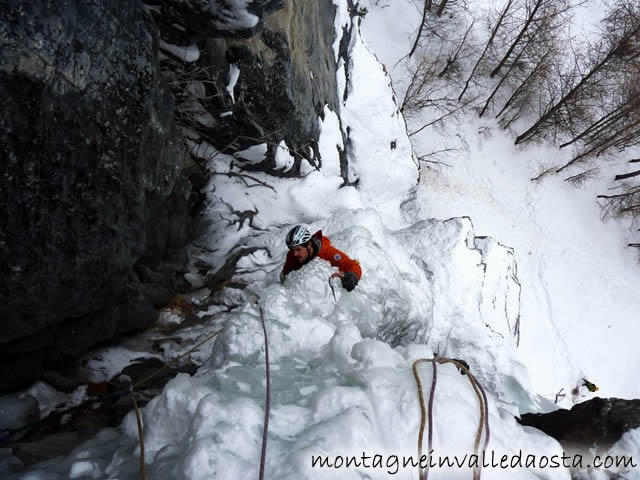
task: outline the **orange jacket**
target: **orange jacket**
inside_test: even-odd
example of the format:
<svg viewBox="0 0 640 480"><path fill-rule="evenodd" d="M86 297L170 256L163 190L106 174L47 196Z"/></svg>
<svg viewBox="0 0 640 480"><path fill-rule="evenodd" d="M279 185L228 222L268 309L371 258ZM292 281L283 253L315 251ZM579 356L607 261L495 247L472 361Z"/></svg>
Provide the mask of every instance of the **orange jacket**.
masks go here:
<svg viewBox="0 0 640 480"><path fill-rule="evenodd" d="M316 256L330 262L333 266L338 267L341 272L345 272L352 271L357 277L360 280L362 272L358 261L350 258L343 252L332 246L329 239L322 235L322 231L318 230L311 238L313 253L305 263L307 263ZM282 275L286 275L291 271L299 269L302 265L297 263L291 251L289 251L282 271Z"/></svg>

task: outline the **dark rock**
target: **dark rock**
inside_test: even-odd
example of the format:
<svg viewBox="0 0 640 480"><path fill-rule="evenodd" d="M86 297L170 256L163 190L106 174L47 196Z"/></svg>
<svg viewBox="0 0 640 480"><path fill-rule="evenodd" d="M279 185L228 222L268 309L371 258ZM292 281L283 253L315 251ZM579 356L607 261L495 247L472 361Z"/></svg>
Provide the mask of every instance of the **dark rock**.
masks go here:
<svg viewBox="0 0 640 480"><path fill-rule="evenodd" d="M167 15L206 37L230 37L247 38L262 30L263 26L262 17L266 14L281 8L284 0L254 0L246 5L233 0L164 0L164 7Z"/></svg>
<svg viewBox="0 0 640 480"><path fill-rule="evenodd" d="M23 390L29 387L38 376L42 370L43 366L43 361L40 355L29 355L22 357L13 357L4 353L0 361L0 392L11 392Z"/></svg>
<svg viewBox="0 0 640 480"><path fill-rule="evenodd" d="M169 367L165 368L165 363L156 358L148 358L136 363L132 364L123 369L120 375L126 375L134 384L144 379L149 378L144 384L144 389L162 389L165 384L179 373L182 372L192 375L196 372L198 367L192 363L188 363L179 367Z"/></svg>
<svg viewBox="0 0 640 480"><path fill-rule="evenodd" d="M149 358L128 366L110 382L87 384L87 401L76 407L54 412L29 428L13 433L6 444L20 460L16 470L23 464L28 465L47 460L57 456L66 455L74 448L84 441L95 436L98 432L106 427L115 427L120 424L124 416L133 409L133 402L129 390L129 384L150 378L135 390L136 401L139 407L143 406L154 396L158 394L167 382L181 372L191 374L197 370L197 366L190 362L179 365L170 366L155 358ZM24 408L20 409L23 414L20 420L2 428L16 428L34 423L39 418L32 415L26 419L24 414L31 412L39 414L36 401L35 410Z"/></svg>
<svg viewBox="0 0 640 480"><path fill-rule="evenodd" d="M31 395L21 395L15 394L6 396L0 397L0 431L7 430L12 430L20 428L26 425L32 424L40 419L40 413L37 399Z"/></svg>
<svg viewBox="0 0 640 480"><path fill-rule="evenodd" d="M336 64L333 51L335 7L330 0L307 2L289 0L280 4L281 9L265 17L263 29L250 39L206 38L205 51L198 63L198 67L162 63L169 69L177 69L180 79L192 71L194 81L213 80L214 85L208 84L206 100L201 101L203 108L211 114L214 124L190 124L191 128L219 150L231 153L259 143L269 143L267 158L262 164L246 166L247 170L262 170L278 176L294 176L298 175L301 158L306 158L313 164L320 162L317 144L319 135L318 118L327 104L334 111L338 111L339 103L336 84ZM274 155L281 140L285 141L296 161L294 167L285 173L275 169ZM229 68L232 63L241 71L234 89L235 103L226 92Z"/></svg>
<svg viewBox="0 0 640 480"><path fill-rule="evenodd" d="M115 335L150 325L156 318L153 305L172 296L169 287L177 273L166 273L162 289L146 290L132 271L140 258L151 257L156 264L186 243L189 237L189 212L190 183L181 174L184 156L181 138L174 124L174 100L158 75L156 35L151 17L138 2L117 3L81 0L62 0L58 2L29 2L14 0L5 2L0 28L1 49L0 94L5 101L0 124L0 146L4 160L0 166L0 314L0 363L18 365L32 373L37 363L55 356L73 355ZM26 369L22 364L25 351L31 355Z"/></svg>
<svg viewBox="0 0 640 480"><path fill-rule="evenodd" d="M244 7L232 0L176 0L116 3L93 0L61 0L57 2L5 1L0 26L0 94L5 101L0 124L0 152L5 160L0 168L0 392L26 387L46 367L54 370L71 357L109 339L150 325L158 317L155 308L164 305L185 285L183 245L197 236L201 227L194 215L203 204L206 179L201 158L184 154L182 126L228 154L265 141L270 144L264 163L246 166L281 176L297 176L302 158L318 166L318 119L325 104L337 112L336 64L333 49L335 8L331 0L255 0ZM192 65L170 56L158 63L158 27L164 41L183 46L197 44L201 49L200 59ZM204 124L185 113L194 98L189 89L195 81L204 86L204 96L196 99L213 120ZM296 159L288 172L277 171L273 157L283 139ZM230 63L241 69L233 101L226 91Z"/></svg>
<svg viewBox="0 0 640 480"><path fill-rule="evenodd" d="M597 397L575 405L570 410L562 409L543 414L523 414L519 420L520 424L534 427L548 434L560 442L566 451L583 453L595 446L598 452L606 451L626 432L632 429L640 427L640 399L631 400L614 398L605 399Z"/></svg>

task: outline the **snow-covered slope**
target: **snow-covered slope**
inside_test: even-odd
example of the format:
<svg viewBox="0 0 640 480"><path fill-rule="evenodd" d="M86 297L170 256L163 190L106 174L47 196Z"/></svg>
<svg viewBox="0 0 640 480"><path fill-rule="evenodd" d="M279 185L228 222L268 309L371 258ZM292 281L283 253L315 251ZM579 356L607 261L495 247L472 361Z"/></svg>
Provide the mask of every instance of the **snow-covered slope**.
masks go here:
<svg viewBox="0 0 640 480"><path fill-rule="evenodd" d="M477 118L471 113L458 121L452 121L437 129L430 127L412 137L417 151L423 154L449 148L451 152L432 158L443 163L423 169L416 204L419 218L447 218L466 215L473 219L477 235L488 235L513 248L522 287L521 306L522 322L520 354L531 376L535 391L551 399L562 389L561 405L568 406L590 395L583 387L577 397L569 393L586 378L600 386L599 395L635 398L640 395L634 372L640 361L640 351L636 345L637 320L640 309L640 271L635 250L625 247L632 237L627 225L611 221L602 223L596 197L611 187L612 176L603 175L578 188L559 178L548 178L538 183L531 181L545 165L564 164L572 153L543 145L534 145L521 148L514 146L511 132L501 130L496 122ZM367 41L394 77L394 81L400 88L407 83L406 56L414 39L420 17L412 1L368 2L369 12L362 23ZM596 2L576 11L577 30L590 30L586 27L602 16L601 3ZM412 119L411 132L433 118L433 112L427 112ZM627 157L636 158L634 152L625 152L618 163L620 172ZM481 1L469 8L487 8ZM416 12L407 18L406 11Z"/></svg>

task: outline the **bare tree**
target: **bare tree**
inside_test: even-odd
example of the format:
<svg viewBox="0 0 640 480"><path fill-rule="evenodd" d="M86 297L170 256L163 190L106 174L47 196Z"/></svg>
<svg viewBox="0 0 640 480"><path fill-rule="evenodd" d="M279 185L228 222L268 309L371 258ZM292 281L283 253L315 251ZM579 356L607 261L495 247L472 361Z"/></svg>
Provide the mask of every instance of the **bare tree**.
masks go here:
<svg viewBox="0 0 640 480"><path fill-rule="evenodd" d="M469 76L466 81L463 89L458 98L459 101L461 101L475 73L486 54L489 48L492 44L498 30L501 26L503 21L513 2L513 0L508 0L499 17L495 24L495 25L483 50L475 64Z"/></svg>
<svg viewBox="0 0 640 480"><path fill-rule="evenodd" d="M603 218L614 217L621 217L628 216L632 218L638 218L640 211L640 186L623 183L620 188L623 193L612 195L599 195L597 198L601 200L602 214Z"/></svg>
<svg viewBox="0 0 640 480"><path fill-rule="evenodd" d="M528 15L521 30L503 57L495 68L491 71L490 77L494 77L505 64L512 53L525 37L527 31L533 22L536 15L546 0L536 0L534 7Z"/></svg>
<svg viewBox="0 0 640 480"><path fill-rule="evenodd" d="M636 65L640 54L640 17L637 4L624 0L618 2L605 21L606 35L598 46L592 66L564 96L549 106L536 122L528 129L516 138L515 143L518 144L529 140L547 129L552 123L560 121L562 114L565 118L575 118L581 114L585 104L579 101L587 97L590 101L602 95L602 90L617 83L619 88L628 83L624 81L625 74L638 74L637 68L629 68L630 65ZM626 115L618 110L626 108L625 104L631 105L633 101L627 98L599 117L595 123L586 127L583 132L567 144L580 140L595 132L606 140L603 145L613 146L617 144L612 136L605 133L604 125L618 123L612 119L623 119ZM589 147L589 153L597 152L598 148ZM613 95L608 95L603 98L609 98Z"/></svg>
<svg viewBox="0 0 640 480"><path fill-rule="evenodd" d="M524 69L527 62L522 62L523 57L528 53L531 45L535 42L542 44L538 35L538 33L544 31L544 27L549 25L548 19L546 19L541 22L533 33L521 47L520 51L513 61L510 65L507 71L497 84L492 92L486 101L484 106L479 115L481 118L500 88L516 68ZM520 84L520 87L515 89L514 94L512 94L509 101L512 103L515 99L529 83L530 76L527 76L524 81ZM542 62L536 60L531 72L537 72L544 59L549 56L549 52L545 52L542 57Z"/></svg>
<svg viewBox="0 0 640 480"><path fill-rule="evenodd" d="M452 1L447 4L450 14L445 17L428 16L423 28L423 35L418 44L418 53L407 64L408 76L409 80L400 107L405 116L410 117L426 109L431 109L439 116L447 116L460 108L456 99L450 96L451 86L460 83L461 67L472 54L474 48L472 44L473 21L469 22L465 3Z"/></svg>
<svg viewBox="0 0 640 480"><path fill-rule="evenodd" d="M411 57L415 51L419 44L420 40L422 36L422 32L427 20L428 13L432 6L432 0L424 0L423 14L416 38L416 39L408 56Z"/></svg>

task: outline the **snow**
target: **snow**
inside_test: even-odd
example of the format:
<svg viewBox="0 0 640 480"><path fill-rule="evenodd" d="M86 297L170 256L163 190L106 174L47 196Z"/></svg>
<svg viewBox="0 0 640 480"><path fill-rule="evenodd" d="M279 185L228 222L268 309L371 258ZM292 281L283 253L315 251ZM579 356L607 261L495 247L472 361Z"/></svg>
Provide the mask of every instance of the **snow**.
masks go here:
<svg viewBox="0 0 640 480"><path fill-rule="evenodd" d="M294 164L295 160L293 156L290 152L284 140L282 140L276 149L275 156L275 163L276 169L280 170L285 172L291 169Z"/></svg>
<svg viewBox="0 0 640 480"><path fill-rule="evenodd" d="M215 29L232 33L241 30L255 27L259 21L259 17L248 11L248 7L253 3L253 0L212 0L205 2L197 2L195 5L202 10L204 16L212 18L212 25ZM187 0L175 0L178 5Z"/></svg>
<svg viewBox="0 0 640 480"><path fill-rule="evenodd" d="M349 22L348 6L347 2L340 0L333 0L333 4L336 8L334 23L336 33L336 37L333 44L334 54L337 62L339 58L339 53L340 41L342 34L343 28L348 28L350 21Z"/></svg>
<svg viewBox="0 0 640 480"><path fill-rule="evenodd" d="M344 130L349 132L351 143L349 165L349 181L359 180L358 189L365 204L373 206L384 214L398 228L403 222L400 206L406 198L407 193L416 183L418 176L418 169L414 159L412 147L406 132L405 122L399 111L388 74L372 52L368 49L356 25L354 25L349 48L349 69L341 68L338 72L338 79L345 78L344 82L339 81L339 98L343 98L346 90L347 98L341 103L340 114Z"/></svg>
<svg viewBox="0 0 640 480"><path fill-rule="evenodd" d="M200 52L198 47L194 44L187 46L180 46L168 43L160 38L159 44L159 48L165 51L170 53L184 62L189 63L196 62L200 57Z"/></svg>
<svg viewBox="0 0 640 480"><path fill-rule="evenodd" d="M336 177L340 176L340 164L339 151L344 150L344 147L341 134L339 117L325 105L323 112L324 119L319 118L319 124L320 136L318 144L322 165L321 166L321 172L328 177Z"/></svg>
<svg viewBox="0 0 640 480"><path fill-rule="evenodd" d="M521 356L533 381L534 390L552 399L561 388L568 392L585 377L601 387L599 395L632 398L639 395L632 368L640 359L634 340L640 299L636 286L640 279L640 272L634 252L624 248L629 241L625 223L601 222L596 196L610 187L608 178L600 178L578 189L559 178L549 178L540 183L531 182L541 165L560 164L571 153L540 145L515 148L511 135L502 131L495 123L468 116L439 130L430 127L414 137L416 149L421 152L436 151L446 144L456 150L448 156L439 159L448 165L423 169L415 203L419 218L447 218L464 215L472 218L478 235L487 235L512 248L521 285ZM415 33L410 24L399 23L411 2L386 2L384 9L371 3L363 27L369 43L403 85L404 64L397 61L409 51ZM617 355L597 356L592 353L602 350L603 345L616 351ZM565 397L564 407L584 398L581 391L579 398ZM578 24L586 23L585 8L578 11ZM601 16L601 10L591 13L592 22ZM545 344L545 354L540 354L540 342ZM422 125L424 119L416 118L413 124ZM404 37L405 49L398 47Z"/></svg>
<svg viewBox="0 0 640 480"><path fill-rule="evenodd" d="M268 478L357 478L366 473L372 478L386 478L387 469L319 470L311 466L312 455L380 454L387 457L415 455L416 432L420 422L418 400L410 365L419 357L431 357L434 353L468 359L476 375L489 390L489 410L493 428L491 448L507 452L514 438L530 452L559 452L559 445L537 431L521 429L503 410L511 411L512 404L532 405L540 400L526 393L527 374L517 361L513 337L495 335L485 326L478 307L484 292L496 289L482 269L483 253L476 245L471 222L465 218L441 222L426 220L397 231L386 229L382 216L372 208L338 212L327 221L310 226L323 227L335 245L361 261L364 277L354 292L348 294L336 286L337 301L333 300L326 280L334 269L326 262L316 261L289 275L283 285L273 279L274 275L264 275L248 285L246 301L237 309L218 316L224 328L196 376L179 374L143 410L147 470L150 478L235 478L257 474L264 392L264 346L259 307L266 318L272 369L272 405L267 468ZM440 367L436 405L435 444L440 454L458 454L472 449L478 404L467 380L451 366ZM134 458L139 454L136 421L132 411L123 422L117 442L90 441L74 453L49 467L50 478L135 477ZM259 243L272 246L271 257L284 253L282 241L286 228L263 232ZM495 244L482 248L497 257L510 255L508 249ZM398 478L414 478L415 470L398 468ZM420 368L424 385L430 384L430 368ZM467 320L455 326L446 320L453 315ZM252 262L271 261L268 255L257 255ZM566 474L551 472L546 478L566 478ZM457 476L470 475L468 470L452 471ZM445 295L442 305L436 305L433 299ZM460 302L459 292L465 291L466 301ZM500 399L490 392L500 391ZM524 472L521 478L534 478Z"/></svg>
<svg viewBox="0 0 640 480"><path fill-rule="evenodd" d="M624 249L627 233L618 222L601 223L594 197L609 185L602 178L578 190L557 177L533 184L536 165L565 154L545 146L513 147L513 138L490 121L469 116L437 129L429 128L414 137L416 150L428 153L449 144L454 149L443 166L419 169L390 83L404 84L402 64L396 62L409 51L420 13L410 1L369 1L361 33L356 21L350 25L346 1L337 0L335 55L344 26L352 26L348 65L340 58L337 80L341 102L338 113L326 107L318 123L320 132L318 169L305 163L303 179L279 178L260 171L248 173L237 164L255 164L265 159L266 143L229 156L204 142L190 144L191 152L206 160L212 179L204 190L209 200L205 213L210 226L191 253L193 266L187 278L196 287L208 284L196 297L202 303L209 292L216 303L207 310L216 318L187 330L189 340L179 346L167 341L162 358L172 359L223 326L223 332L193 355L201 367L195 375L179 374L142 409L147 478L232 479L258 475L265 392L265 347L260 315L266 320L271 364L271 406L265 478L416 479L416 468L403 467L399 459L416 455L421 406L411 368L415 360L437 355L465 360L487 393L491 435L487 451L497 456L562 455L561 445L538 430L520 426L513 417L522 412L553 410L556 393L563 388L562 407L594 395L581 389L576 397L569 393L583 377L599 385L602 396L638 397L635 369L640 357L635 347L640 271L632 253ZM17 479L138 478L139 444L136 417L131 411L117 429L106 429L68 455L34 467ZM478 403L468 378L451 365L440 365L434 402L433 445L435 456L471 454L479 418ZM334 245L359 261L364 274L354 292L346 292L335 282L335 301L327 279L336 269L318 259L277 281L286 252L284 234L295 223L306 223L312 231L322 229ZM105 377L114 373L141 352L134 341L93 354L89 365ZM251 251L238 260L235 280L248 285L242 290L209 285L195 262L209 264L212 276L231 254ZM483 478L571 479L567 468L492 468L483 469ZM314 468L313 458L321 454L331 459L380 455L379 465ZM626 433L609 453L639 456L640 429ZM430 479L471 478L470 468L431 468ZM287 171L294 161L283 141L276 151L276 167ZM344 186L339 153L349 137L348 185ZM432 382L432 367L427 363L419 367L425 398ZM591 480L603 478L601 469L578 473ZM635 471L618 470L628 478L640 478ZM146 343L159 339L149 332L141 337ZM165 323L180 321L167 311Z"/></svg>
<svg viewBox="0 0 640 480"><path fill-rule="evenodd" d="M23 395L36 397L40 413L40 418L44 418L59 405L64 404L67 400L67 395L61 393L42 381L38 381L29 388Z"/></svg>
<svg viewBox="0 0 640 480"><path fill-rule="evenodd" d="M232 103L235 103L234 93L234 89L239 77L240 73L240 69L234 64L230 64L229 69L226 89L232 99Z"/></svg>
<svg viewBox="0 0 640 480"><path fill-rule="evenodd" d="M253 164L259 163L265 160L265 156L267 152L268 148L267 143L262 143L260 144L254 145L244 150L234 153L233 156L239 160L244 161L248 163Z"/></svg>

